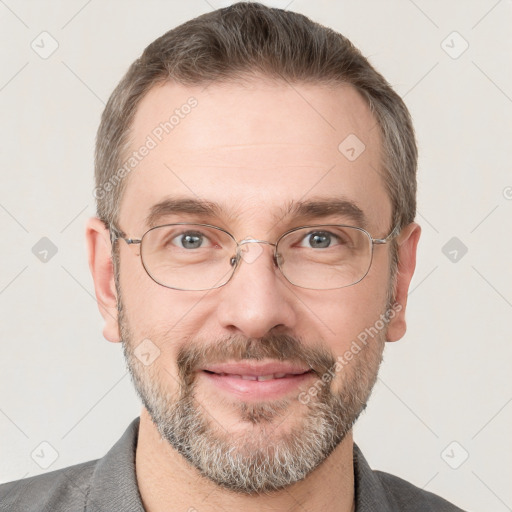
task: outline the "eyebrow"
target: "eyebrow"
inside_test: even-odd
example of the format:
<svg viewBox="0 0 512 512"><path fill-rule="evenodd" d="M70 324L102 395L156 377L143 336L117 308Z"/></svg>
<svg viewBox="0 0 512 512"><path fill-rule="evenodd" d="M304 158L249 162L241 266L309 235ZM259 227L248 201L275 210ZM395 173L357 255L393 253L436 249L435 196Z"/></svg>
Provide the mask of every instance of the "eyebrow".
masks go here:
<svg viewBox="0 0 512 512"><path fill-rule="evenodd" d="M321 199L305 201L292 201L288 204L287 208L283 210L283 217L291 216L298 219L317 218L332 216L340 216L354 223L359 227L366 227L367 221L365 214L353 201L346 199L335 198L331 199Z"/></svg>
<svg viewBox="0 0 512 512"><path fill-rule="evenodd" d="M278 223L290 216L295 220L303 220L333 216L338 216L353 222L359 227L367 227L367 220L365 214L353 201L342 198L328 198L324 199L315 199L304 201L289 201L284 208L272 215L272 219ZM213 218L219 218L226 217L227 211L218 203L200 199L169 197L151 207L145 221L147 226L154 227L164 216L175 214L193 215ZM233 214L229 214L229 219L236 218Z"/></svg>
<svg viewBox="0 0 512 512"><path fill-rule="evenodd" d="M180 214L197 215L213 217L220 217L222 214L222 207L216 203L204 200L193 199L167 198L166 199L152 206L146 218L146 225L151 227L156 225L163 216L174 214Z"/></svg>

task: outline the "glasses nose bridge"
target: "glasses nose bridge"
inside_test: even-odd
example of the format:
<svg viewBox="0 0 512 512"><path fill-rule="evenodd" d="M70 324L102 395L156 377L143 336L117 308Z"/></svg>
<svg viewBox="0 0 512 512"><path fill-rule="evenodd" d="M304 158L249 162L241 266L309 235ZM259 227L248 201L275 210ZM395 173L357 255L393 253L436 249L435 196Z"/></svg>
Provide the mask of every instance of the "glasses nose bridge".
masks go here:
<svg viewBox="0 0 512 512"><path fill-rule="evenodd" d="M276 243L274 243L267 241L263 240L255 239L249 237L237 242L237 247L239 248L244 245L250 243L260 243L273 246L274 248L276 245Z"/></svg>
<svg viewBox="0 0 512 512"><path fill-rule="evenodd" d="M264 240L256 239L249 237L244 239L236 242L236 259L239 264L241 259L245 259L242 256L243 246L252 243L256 243L268 245L274 247L273 258L274 262L278 267L276 259L275 252L278 243L274 243Z"/></svg>

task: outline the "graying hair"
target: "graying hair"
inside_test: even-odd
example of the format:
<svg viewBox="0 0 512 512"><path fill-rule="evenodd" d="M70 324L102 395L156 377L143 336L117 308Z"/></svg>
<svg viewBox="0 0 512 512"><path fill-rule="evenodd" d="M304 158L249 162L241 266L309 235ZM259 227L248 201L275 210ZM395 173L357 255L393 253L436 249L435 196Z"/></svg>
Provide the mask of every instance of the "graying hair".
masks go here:
<svg viewBox="0 0 512 512"><path fill-rule="evenodd" d="M95 171L97 207L97 213L107 226L117 223L120 202L127 179L118 179L124 156L130 143L130 130L137 107L144 96L154 85L171 80L182 85L206 85L213 83L242 81L256 75L291 83L306 83L333 86L347 84L353 86L366 101L380 128L383 143L382 168L375 170L382 174L392 205L392 216L390 229L397 225L402 228L414 220L416 212L416 184L417 150L411 118L406 105L384 78L346 37L297 13L275 8L270 8L255 2L241 2L200 16L169 31L151 43L131 66L112 94L103 113L96 140ZM392 244L392 277L398 264L396 245Z"/></svg>

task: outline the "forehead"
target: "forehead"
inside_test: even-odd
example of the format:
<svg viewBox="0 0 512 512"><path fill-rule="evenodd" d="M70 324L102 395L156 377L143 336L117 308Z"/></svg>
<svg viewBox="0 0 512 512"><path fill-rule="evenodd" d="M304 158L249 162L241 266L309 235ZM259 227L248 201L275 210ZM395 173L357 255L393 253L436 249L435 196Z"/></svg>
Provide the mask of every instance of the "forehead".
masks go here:
<svg viewBox="0 0 512 512"><path fill-rule="evenodd" d="M202 201L218 206L211 221L230 223L230 228L244 225L243 229L264 230L285 212L297 212L293 205L311 200L343 200L354 205L363 212L370 229L387 229L391 215L391 208L384 184L381 166L381 144L379 128L365 101L352 86L327 87L322 85L279 83L261 79L241 84L215 84L189 87L168 82L150 89L139 105L131 129L130 148L125 160L132 159L120 208L121 229L131 231L144 229L155 207L171 199Z"/></svg>

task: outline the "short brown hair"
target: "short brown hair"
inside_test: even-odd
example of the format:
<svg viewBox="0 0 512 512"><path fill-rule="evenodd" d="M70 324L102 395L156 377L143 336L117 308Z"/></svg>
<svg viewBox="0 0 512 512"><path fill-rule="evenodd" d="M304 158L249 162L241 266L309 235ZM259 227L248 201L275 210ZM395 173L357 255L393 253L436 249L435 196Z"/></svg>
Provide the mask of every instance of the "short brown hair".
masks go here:
<svg viewBox="0 0 512 512"><path fill-rule="evenodd" d="M210 83L235 81L257 74L294 83L304 82L329 85L348 84L354 87L366 100L380 128L383 142L383 160L381 169L392 205L392 227L396 225L403 227L414 220L416 211L416 182L417 150L411 118L404 102L354 45L344 36L299 14L253 2L241 2L200 16L169 31L151 43L131 66L112 94L103 113L97 136L95 162L97 214L107 225L116 223L125 180L112 181L123 162L123 155L129 144L129 131L137 108L144 95L156 84L171 80L184 85L206 85Z"/></svg>

